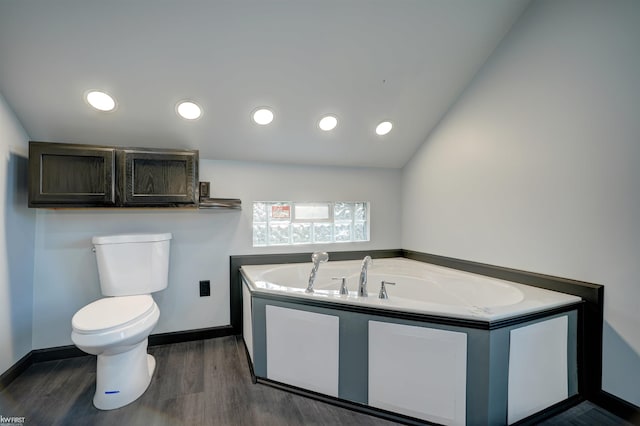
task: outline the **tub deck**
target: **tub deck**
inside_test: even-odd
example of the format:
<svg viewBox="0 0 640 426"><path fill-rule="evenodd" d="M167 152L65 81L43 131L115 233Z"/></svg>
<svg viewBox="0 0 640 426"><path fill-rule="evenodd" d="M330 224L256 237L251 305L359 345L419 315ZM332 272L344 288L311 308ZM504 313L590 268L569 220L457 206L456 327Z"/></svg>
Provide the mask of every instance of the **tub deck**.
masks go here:
<svg viewBox="0 0 640 426"><path fill-rule="evenodd" d="M368 272L368 297L358 297L357 290L361 261L357 260L343 261L331 261L320 265L314 287L314 293L305 293L312 263L268 265L242 265L241 272L251 290L260 294L300 298L312 301L399 312L448 317L475 321L494 322L580 303L580 297L504 280L497 279L404 258L375 259ZM381 280L395 282L396 286L387 286L388 299L378 299ZM339 295L340 281L333 278L346 278L349 295Z"/></svg>

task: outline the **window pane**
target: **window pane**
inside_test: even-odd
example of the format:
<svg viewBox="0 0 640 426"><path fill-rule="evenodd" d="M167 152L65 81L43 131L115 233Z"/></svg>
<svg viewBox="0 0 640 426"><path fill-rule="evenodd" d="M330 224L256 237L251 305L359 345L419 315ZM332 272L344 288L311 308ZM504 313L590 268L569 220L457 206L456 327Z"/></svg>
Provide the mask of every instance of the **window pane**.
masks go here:
<svg viewBox="0 0 640 426"><path fill-rule="evenodd" d="M363 221L367 220L366 211L366 209L367 203L356 203L355 206L355 220L358 221Z"/></svg>
<svg viewBox="0 0 640 426"><path fill-rule="evenodd" d="M269 225L269 236L268 240L270 245L276 245L289 244L289 222L271 222Z"/></svg>
<svg viewBox="0 0 640 426"><path fill-rule="evenodd" d="M315 223L314 226L314 242L318 243L323 242L332 242L332 230L333 226L329 223Z"/></svg>
<svg viewBox="0 0 640 426"><path fill-rule="evenodd" d="M354 224L354 241L368 241L366 224L361 222L359 222Z"/></svg>
<svg viewBox="0 0 640 426"><path fill-rule="evenodd" d="M267 220L267 207L266 203L254 203L253 208L253 222L266 222Z"/></svg>
<svg viewBox="0 0 640 426"><path fill-rule="evenodd" d="M311 233L311 223L293 223L291 228L292 228L292 244L310 243L312 242Z"/></svg>
<svg viewBox="0 0 640 426"><path fill-rule="evenodd" d="M267 246L267 224L253 224L253 246Z"/></svg>
<svg viewBox="0 0 640 426"><path fill-rule="evenodd" d="M294 207L295 211L295 220L316 221L330 220L330 204L326 203L296 203Z"/></svg>
<svg viewBox="0 0 640 426"><path fill-rule="evenodd" d="M346 223L335 223L335 242L345 242L352 241L351 230L351 221Z"/></svg>
<svg viewBox="0 0 640 426"><path fill-rule="evenodd" d="M352 220L353 203L336 202L334 209L334 220L338 221L339 220Z"/></svg>

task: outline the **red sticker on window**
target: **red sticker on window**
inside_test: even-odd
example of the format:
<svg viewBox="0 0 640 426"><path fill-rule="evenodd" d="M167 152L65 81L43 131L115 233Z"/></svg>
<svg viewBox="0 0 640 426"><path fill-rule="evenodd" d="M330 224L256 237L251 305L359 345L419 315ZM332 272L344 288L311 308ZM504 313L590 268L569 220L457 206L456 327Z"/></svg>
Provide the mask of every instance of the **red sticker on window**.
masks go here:
<svg viewBox="0 0 640 426"><path fill-rule="evenodd" d="M291 216L291 209L290 205L274 205L276 206L271 206L271 217L275 219L289 219Z"/></svg>

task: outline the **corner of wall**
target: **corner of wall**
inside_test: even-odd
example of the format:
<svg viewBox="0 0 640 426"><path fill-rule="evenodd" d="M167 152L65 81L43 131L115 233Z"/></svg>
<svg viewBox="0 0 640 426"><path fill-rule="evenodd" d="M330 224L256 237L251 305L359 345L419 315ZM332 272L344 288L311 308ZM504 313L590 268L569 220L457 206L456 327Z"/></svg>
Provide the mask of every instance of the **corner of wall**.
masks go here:
<svg viewBox="0 0 640 426"><path fill-rule="evenodd" d="M0 93L0 140L4 141L0 149L0 197L3 201L0 211L0 366L0 373L5 371L32 350L33 318L33 284L35 228L35 213L27 208L27 178L28 136L12 110Z"/></svg>

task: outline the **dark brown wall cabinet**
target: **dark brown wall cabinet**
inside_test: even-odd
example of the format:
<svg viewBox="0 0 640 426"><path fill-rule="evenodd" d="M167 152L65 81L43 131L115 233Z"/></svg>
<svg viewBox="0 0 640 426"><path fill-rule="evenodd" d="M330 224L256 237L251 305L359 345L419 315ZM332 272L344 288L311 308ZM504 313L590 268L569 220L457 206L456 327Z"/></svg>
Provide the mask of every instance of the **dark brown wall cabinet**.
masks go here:
<svg viewBox="0 0 640 426"><path fill-rule="evenodd" d="M198 151L130 148L36 142L30 142L29 151L29 207L171 207L198 206Z"/></svg>
<svg viewBox="0 0 640 426"><path fill-rule="evenodd" d="M178 151L135 149L123 149L117 151L117 163L119 171L118 187L121 203L125 206L186 205L196 205L198 198L198 151Z"/></svg>
<svg viewBox="0 0 640 426"><path fill-rule="evenodd" d="M62 206L116 206L115 187L115 166L116 150L112 147L108 147L30 142L29 147L29 207Z"/></svg>

